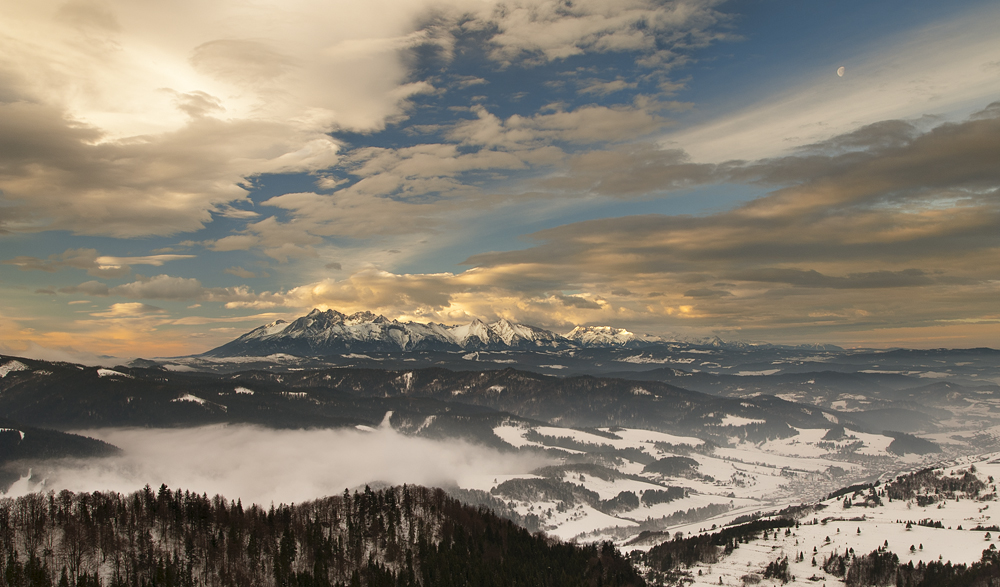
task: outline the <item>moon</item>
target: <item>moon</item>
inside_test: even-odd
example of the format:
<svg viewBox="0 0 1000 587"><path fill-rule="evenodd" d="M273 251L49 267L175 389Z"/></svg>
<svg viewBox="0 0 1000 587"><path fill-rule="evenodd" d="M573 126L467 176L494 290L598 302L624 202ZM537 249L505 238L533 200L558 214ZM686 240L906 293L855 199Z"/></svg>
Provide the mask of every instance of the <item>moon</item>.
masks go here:
<svg viewBox="0 0 1000 587"><path fill-rule="evenodd" d="M837 69L837 74L839 77L843 77L845 73L846 69L843 65Z"/></svg>

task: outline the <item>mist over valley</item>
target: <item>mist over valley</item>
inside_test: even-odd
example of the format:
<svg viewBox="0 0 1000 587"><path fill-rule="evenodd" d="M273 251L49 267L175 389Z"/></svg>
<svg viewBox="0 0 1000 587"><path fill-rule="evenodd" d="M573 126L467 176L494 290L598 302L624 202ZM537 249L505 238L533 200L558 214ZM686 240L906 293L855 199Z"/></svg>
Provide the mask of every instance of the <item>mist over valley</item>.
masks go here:
<svg viewBox="0 0 1000 587"><path fill-rule="evenodd" d="M462 0L137 2L125 0L0 0L0 587L982 587L1000 585L1000 165L1000 3L985 1Z"/></svg>

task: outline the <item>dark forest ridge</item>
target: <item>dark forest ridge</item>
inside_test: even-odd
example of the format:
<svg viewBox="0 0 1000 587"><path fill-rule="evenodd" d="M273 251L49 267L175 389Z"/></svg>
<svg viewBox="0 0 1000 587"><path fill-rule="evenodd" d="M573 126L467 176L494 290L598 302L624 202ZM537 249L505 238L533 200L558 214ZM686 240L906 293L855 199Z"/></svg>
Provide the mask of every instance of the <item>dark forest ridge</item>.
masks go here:
<svg viewBox="0 0 1000 587"><path fill-rule="evenodd" d="M347 493L302 504L244 508L241 503L161 486L157 493L148 488L128 495L102 492L86 493L32 494L0 505L0 572L5 585L41 587L70 584L82 587L141 585L186 586L328 586L405 587L464 584L482 586L532 585L629 586L646 584L629 562L611 545L576 546L533 534L481 508L465 506L442 491L413 486Z"/></svg>

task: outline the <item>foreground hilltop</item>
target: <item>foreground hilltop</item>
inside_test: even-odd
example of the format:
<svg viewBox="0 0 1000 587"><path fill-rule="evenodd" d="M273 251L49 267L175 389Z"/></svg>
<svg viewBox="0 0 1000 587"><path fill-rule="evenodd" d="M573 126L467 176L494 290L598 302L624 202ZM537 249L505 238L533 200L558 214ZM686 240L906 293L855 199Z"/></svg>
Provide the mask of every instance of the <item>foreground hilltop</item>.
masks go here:
<svg viewBox="0 0 1000 587"><path fill-rule="evenodd" d="M996 585L1000 578L1000 556L997 549L1000 531L996 518L997 496L996 478L1000 477L1000 464L995 453L966 459L867 484L858 484L834 492L819 503L789 507L769 515L724 516L658 533L648 533L621 546L636 549L630 556L652 584L682 584L695 586L764 584L873 586L904 585L933 587L944 586Z"/></svg>
<svg viewBox="0 0 1000 587"><path fill-rule="evenodd" d="M6 532L0 544L0 573L5 585L97 585L340 586L525 585L636 586L645 584L636 571L612 546L575 546L534 535L482 508L467 507L438 490L409 486L354 492L302 504L266 509L224 499L162 487L155 493L148 487L134 494L61 492L58 496L32 495L0 503L0 517Z"/></svg>

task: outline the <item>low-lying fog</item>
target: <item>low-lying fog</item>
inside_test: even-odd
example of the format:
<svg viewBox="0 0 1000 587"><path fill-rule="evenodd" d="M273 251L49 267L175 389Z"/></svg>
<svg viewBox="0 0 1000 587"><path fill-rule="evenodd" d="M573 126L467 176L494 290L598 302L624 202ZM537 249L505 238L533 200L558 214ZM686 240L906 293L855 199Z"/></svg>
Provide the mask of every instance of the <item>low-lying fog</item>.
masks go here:
<svg viewBox="0 0 1000 587"><path fill-rule="evenodd" d="M302 502L376 482L487 489L494 478L504 475L523 474L548 463L541 457L506 454L489 448L454 440L443 441L405 436L385 427L372 431L347 429L278 430L246 425L217 425L176 429L101 429L81 430L76 433L100 439L122 448L125 455L112 458L50 462L30 479L23 478L8 489L6 497L15 497L33 491L63 490L80 491L111 490L128 493L148 484L156 490L162 482L173 489L183 489L261 504Z"/></svg>

